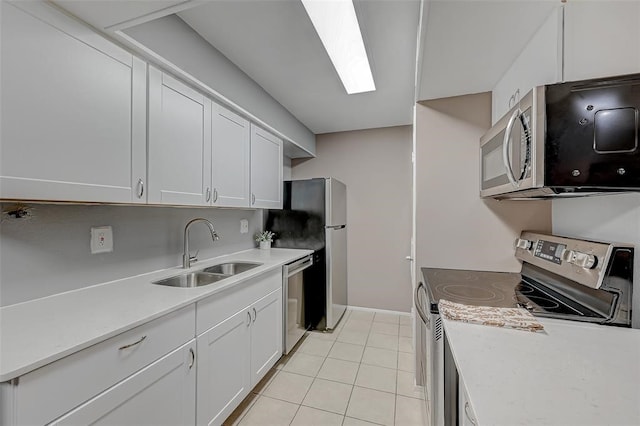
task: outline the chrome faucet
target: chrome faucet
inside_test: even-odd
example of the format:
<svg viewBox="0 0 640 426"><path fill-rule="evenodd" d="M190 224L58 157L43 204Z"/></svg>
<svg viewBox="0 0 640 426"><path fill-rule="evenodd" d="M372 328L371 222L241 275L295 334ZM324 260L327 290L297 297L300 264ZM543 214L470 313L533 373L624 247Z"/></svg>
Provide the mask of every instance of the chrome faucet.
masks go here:
<svg viewBox="0 0 640 426"><path fill-rule="evenodd" d="M192 224L202 221L207 225L210 231L212 238L214 242L220 239L220 237L215 230L212 223L208 220L203 218L195 218L188 222L185 227L184 234L184 243L183 264L183 268L187 269L190 268L192 262L197 261L196 255L191 256L189 252L189 245L188 241L189 237L189 229Z"/></svg>

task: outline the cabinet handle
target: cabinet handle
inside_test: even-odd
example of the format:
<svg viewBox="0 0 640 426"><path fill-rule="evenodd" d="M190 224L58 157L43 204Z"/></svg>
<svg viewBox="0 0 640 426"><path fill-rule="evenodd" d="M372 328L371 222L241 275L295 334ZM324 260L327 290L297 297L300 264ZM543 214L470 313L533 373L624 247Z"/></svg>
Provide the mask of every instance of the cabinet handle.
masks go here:
<svg viewBox="0 0 640 426"><path fill-rule="evenodd" d="M464 409L466 417L468 418L471 423L475 426L477 425L474 418L469 414L469 403L467 400L465 403Z"/></svg>
<svg viewBox="0 0 640 426"><path fill-rule="evenodd" d="M257 312L255 307L253 307L253 311L254 315L253 318L253 322L255 322L257 317Z"/></svg>
<svg viewBox="0 0 640 426"><path fill-rule="evenodd" d="M211 199L211 191L209 187L207 187L206 190L206 202L209 202Z"/></svg>
<svg viewBox="0 0 640 426"><path fill-rule="evenodd" d="M214 193L213 202L217 202L218 196L217 188L214 188Z"/></svg>
<svg viewBox="0 0 640 426"><path fill-rule="evenodd" d="M125 345L120 347L119 350L123 350L137 345L143 342L147 337L148 336L144 335L137 341L133 343Z"/></svg>
<svg viewBox="0 0 640 426"><path fill-rule="evenodd" d="M191 361L188 368L189 370L194 366L195 362L195 353L193 349L194 348L190 348L189 350L191 358Z"/></svg>
<svg viewBox="0 0 640 426"><path fill-rule="evenodd" d="M251 315L250 311L247 311L248 319L247 327L250 326L250 325L252 321Z"/></svg>
<svg viewBox="0 0 640 426"><path fill-rule="evenodd" d="M255 198L256 200L255 194L252 193L252 205L255 204Z"/></svg>
<svg viewBox="0 0 640 426"><path fill-rule="evenodd" d="M138 191L137 192L137 197L141 199L144 193L144 182L141 178L140 180L139 178L137 186Z"/></svg>

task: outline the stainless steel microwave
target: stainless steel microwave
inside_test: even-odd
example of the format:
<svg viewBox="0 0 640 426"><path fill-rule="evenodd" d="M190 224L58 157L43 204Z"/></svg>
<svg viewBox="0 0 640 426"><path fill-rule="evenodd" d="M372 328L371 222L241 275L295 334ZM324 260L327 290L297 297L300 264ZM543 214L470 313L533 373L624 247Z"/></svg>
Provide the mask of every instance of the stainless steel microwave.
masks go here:
<svg viewBox="0 0 640 426"><path fill-rule="evenodd" d="M561 196L581 196L609 192L640 191L640 149L638 145L640 108L640 74L564 83L535 87L526 95L480 139L480 197L505 198L547 198Z"/></svg>

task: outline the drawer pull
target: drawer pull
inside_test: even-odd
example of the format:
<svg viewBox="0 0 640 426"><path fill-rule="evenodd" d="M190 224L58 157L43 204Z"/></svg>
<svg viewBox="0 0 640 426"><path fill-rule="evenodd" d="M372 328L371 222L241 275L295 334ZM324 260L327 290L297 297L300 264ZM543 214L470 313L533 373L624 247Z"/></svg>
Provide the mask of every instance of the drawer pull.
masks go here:
<svg viewBox="0 0 640 426"><path fill-rule="evenodd" d="M250 311L247 311L248 319L247 327L251 325L252 319Z"/></svg>
<svg viewBox="0 0 640 426"><path fill-rule="evenodd" d="M257 312L255 307L253 307L253 311L254 315L253 318L253 322L255 322L257 317Z"/></svg>
<svg viewBox="0 0 640 426"><path fill-rule="evenodd" d="M147 337L148 336L144 335L137 341L133 343L126 345L120 347L119 350L123 350L134 346L139 344L144 341Z"/></svg>
<svg viewBox="0 0 640 426"><path fill-rule="evenodd" d="M190 348L189 350L191 358L191 361L188 368L189 368L189 371L192 368L195 362L195 354L193 348Z"/></svg>

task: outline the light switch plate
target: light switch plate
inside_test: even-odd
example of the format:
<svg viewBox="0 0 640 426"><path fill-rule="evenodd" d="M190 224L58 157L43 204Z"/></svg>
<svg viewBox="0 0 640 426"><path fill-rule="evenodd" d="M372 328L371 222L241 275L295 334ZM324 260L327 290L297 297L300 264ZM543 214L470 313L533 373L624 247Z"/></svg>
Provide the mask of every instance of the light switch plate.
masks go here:
<svg viewBox="0 0 640 426"><path fill-rule="evenodd" d="M113 251L113 235L111 226L102 226L100 227L92 227L91 230L91 242L90 240L91 252L93 254L111 252Z"/></svg>
<svg viewBox="0 0 640 426"><path fill-rule="evenodd" d="M243 218L240 222L240 230L241 234L248 233L248 220L244 219Z"/></svg>

